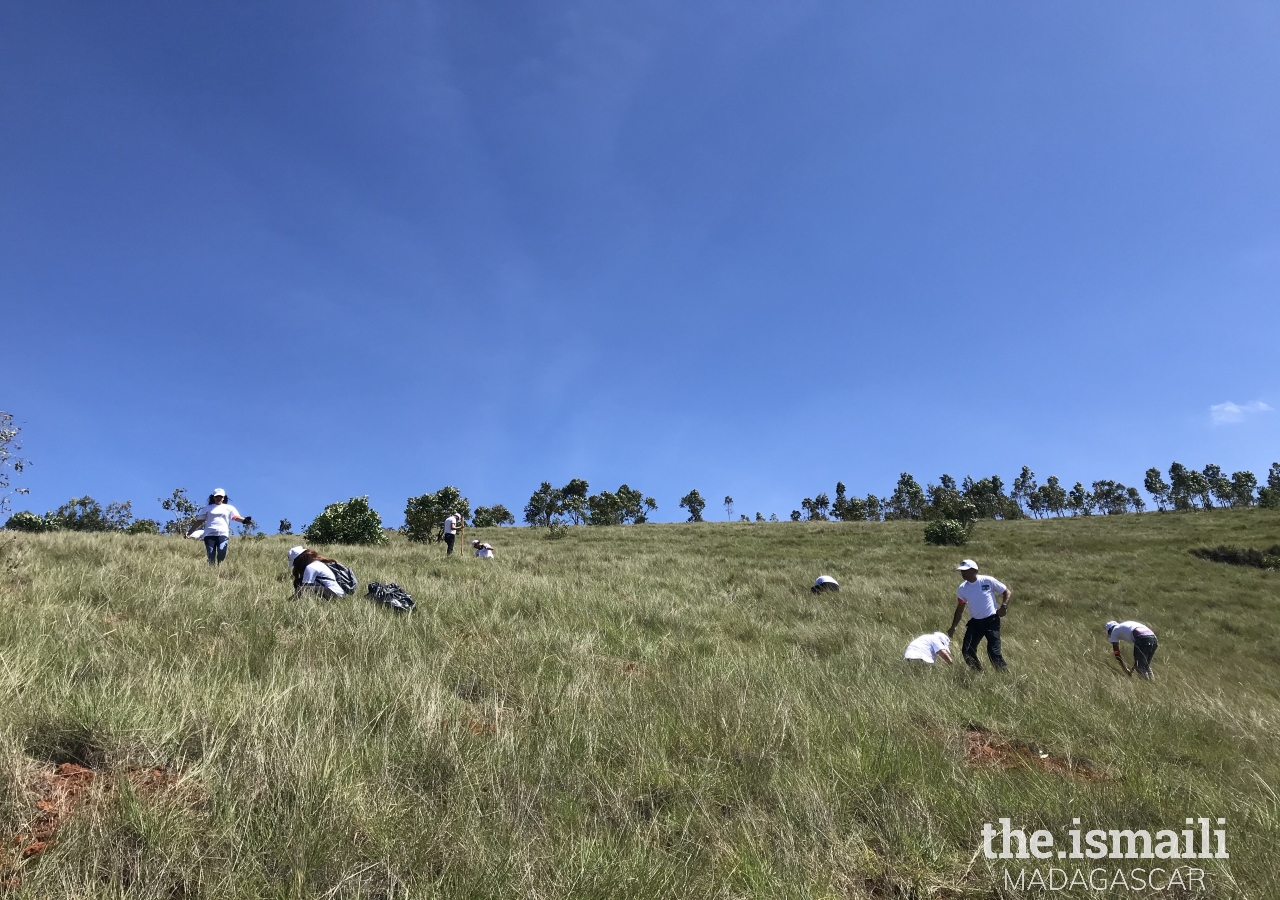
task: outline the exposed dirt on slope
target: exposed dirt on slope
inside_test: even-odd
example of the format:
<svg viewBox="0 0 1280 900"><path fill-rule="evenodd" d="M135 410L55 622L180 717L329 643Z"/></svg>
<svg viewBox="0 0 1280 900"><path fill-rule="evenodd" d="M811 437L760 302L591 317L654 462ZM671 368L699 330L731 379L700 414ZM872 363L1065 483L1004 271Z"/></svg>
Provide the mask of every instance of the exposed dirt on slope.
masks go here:
<svg viewBox="0 0 1280 900"><path fill-rule="evenodd" d="M964 750L966 763L972 766L1006 769L1038 769L1077 779L1091 781L1102 780L1106 775L1088 759L1058 754L1038 744L1005 739L980 726L970 725L964 731Z"/></svg>

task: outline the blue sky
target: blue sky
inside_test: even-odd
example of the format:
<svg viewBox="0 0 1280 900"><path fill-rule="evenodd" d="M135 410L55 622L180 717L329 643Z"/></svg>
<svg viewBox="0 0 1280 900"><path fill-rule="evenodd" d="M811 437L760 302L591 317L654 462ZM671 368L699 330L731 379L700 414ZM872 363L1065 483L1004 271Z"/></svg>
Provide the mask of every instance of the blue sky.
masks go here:
<svg viewBox="0 0 1280 900"><path fill-rule="evenodd" d="M1280 318L1280 7L1270 3L384 3L77 4L0 2L0 405L24 425L27 506L42 512L75 495L134 502L137 515L160 515L153 499L181 485L201 496L217 484L264 524L306 522L328 502L366 493L390 525L401 522L404 498L454 483L476 504L503 503L517 512L540 481L585 477L596 490L626 482L658 498L660 519L681 519L677 499L694 486L713 501L732 493L739 512L786 513L840 478L856 493L888 493L899 473L1013 476L1022 464L1069 481L1108 478L1139 484L1148 465L1213 463L1262 473L1280 454Z"/></svg>

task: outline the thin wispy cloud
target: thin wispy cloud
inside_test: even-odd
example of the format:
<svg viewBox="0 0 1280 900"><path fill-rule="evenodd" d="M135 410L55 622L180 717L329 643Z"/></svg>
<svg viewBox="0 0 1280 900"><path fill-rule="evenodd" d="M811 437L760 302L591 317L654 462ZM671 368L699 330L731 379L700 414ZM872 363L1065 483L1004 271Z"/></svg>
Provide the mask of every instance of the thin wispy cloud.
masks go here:
<svg viewBox="0 0 1280 900"><path fill-rule="evenodd" d="M1242 405L1229 401L1213 405L1209 408L1213 424L1217 425L1238 423L1244 420L1248 415L1272 411L1272 407L1261 401L1253 401L1243 404Z"/></svg>

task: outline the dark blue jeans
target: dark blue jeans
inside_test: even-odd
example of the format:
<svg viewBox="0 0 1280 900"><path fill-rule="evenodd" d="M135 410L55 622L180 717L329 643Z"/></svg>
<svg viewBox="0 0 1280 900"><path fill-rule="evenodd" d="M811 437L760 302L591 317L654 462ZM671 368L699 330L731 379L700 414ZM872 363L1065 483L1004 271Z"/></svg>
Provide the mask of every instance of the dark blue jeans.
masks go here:
<svg viewBox="0 0 1280 900"><path fill-rule="evenodd" d="M1151 668L1151 661L1158 647L1158 643L1155 635L1134 635L1134 666L1140 675L1149 680L1153 679L1153 674Z"/></svg>
<svg viewBox="0 0 1280 900"><path fill-rule="evenodd" d="M978 670L982 668L977 657L977 647L984 637L987 643L987 654L992 665L999 670L1007 669L1007 665L1001 653L1000 617L994 614L985 618L977 619L972 618L968 621L962 645L962 654L965 661L971 668Z"/></svg>
<svg viewBox="0 0 1280 900"><path fill-rule="evenodd" d="M203 538L206 549L207 559L210 565L219 564L225 560L229 541L228 536L218 535L211 535Z"/></svg>

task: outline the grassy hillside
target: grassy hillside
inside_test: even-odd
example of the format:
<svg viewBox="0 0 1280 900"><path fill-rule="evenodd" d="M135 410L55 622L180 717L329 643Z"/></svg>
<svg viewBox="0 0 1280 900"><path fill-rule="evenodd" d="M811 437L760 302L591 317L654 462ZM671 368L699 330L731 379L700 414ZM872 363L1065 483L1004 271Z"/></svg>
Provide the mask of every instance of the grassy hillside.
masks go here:
<svg viewBox="0 0 1280 900"><path fill-rule="evenodd" d="M1280 574L1199 561L1187 548L1222 543L1267 547L1280 541L1280 514L1256 510L983 524L964 552L923 545L917 524L726 524L580 528L554 542L525 529L485 533L501 556L490 563L401 542L382 549L329 549L362 579L400 582L419 602L416 614L398 619L362 599L292 601L284 570L285 538L233 542L228 562L216 573L205 564L201 544L169 538L62 534L6 537L17 568L0 586L0 816L7 897L989 897L1000 893L1000 866L979 855L981 824L1006 817L1062 836L1074 816L1090 828L1179 828L1187 816L1227 817L1231 859L1205 860L1210 896L1279 896ZM950 623L959 555L973 556L1015 592L1004 635L1009 674L908 670L900 657L908 639ZM1100 626L1108 618L1141 618L1160 634L1155 684L1120 676ZM812 596L807 586L822 572L840 579L841 593ZM18 859L34 834L44 850Z"/></svg>

